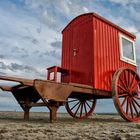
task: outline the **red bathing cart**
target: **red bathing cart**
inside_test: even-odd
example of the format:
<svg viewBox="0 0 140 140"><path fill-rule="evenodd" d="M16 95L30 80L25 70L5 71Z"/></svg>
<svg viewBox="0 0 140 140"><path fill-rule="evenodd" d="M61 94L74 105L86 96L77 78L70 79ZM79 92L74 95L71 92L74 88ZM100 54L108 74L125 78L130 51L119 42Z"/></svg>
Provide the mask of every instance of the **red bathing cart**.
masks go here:
<svg viewBox="0 0 140 140"><path fill-rule="evenodd" d="M11 87L1 85L0 87L2 90L11 91L18 102L24 111L24 118L27 119L29 118L29 111L31 107L40 106L47 106L50 110L50 121L56 120L57 109L61 106L65 105L68 112L72 117L81 119L86 118L91 115L95 108L97 99L109 98L113 98L114 103L116 108L118 112L125 120L129 121L136 122L140 121L140 98L139 85L140 79L137 73L137 69L135 49L135 36L111 22L100 16L94 13L88 13L79 16L74 19L66 26L62 32L63 37L62 40L62 56L61 67L55 66L48 68L48 75L47 80L41 80L37 79L31 80L19 78L3 76L0 76L1 80L15 81L20 83L17 86ZM59 72L61 76L58 78L62 82L57 82Z"/></svg>

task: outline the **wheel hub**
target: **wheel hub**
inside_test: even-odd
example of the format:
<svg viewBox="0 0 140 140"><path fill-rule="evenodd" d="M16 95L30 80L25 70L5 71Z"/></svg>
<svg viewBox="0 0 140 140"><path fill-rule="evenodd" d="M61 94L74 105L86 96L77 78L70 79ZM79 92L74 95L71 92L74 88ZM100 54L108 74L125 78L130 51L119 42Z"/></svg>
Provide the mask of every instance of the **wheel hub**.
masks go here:
<svg viewBox="0 0 140 140"><path fill-rule="evenodd" d="M129 91L129 95L128 93L129 97L133 97L138 94L137 93L136 91L131 91L130 93Z"/></svg>

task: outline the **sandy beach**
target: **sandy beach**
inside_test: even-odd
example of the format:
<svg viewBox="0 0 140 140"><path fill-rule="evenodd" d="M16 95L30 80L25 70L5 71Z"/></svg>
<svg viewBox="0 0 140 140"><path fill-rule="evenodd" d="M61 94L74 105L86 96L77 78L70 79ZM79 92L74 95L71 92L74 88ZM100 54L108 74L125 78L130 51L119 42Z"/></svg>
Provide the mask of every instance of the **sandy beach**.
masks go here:
<svg viewBox="0 0 140 140"><path fill-rule="evenodd" d="M140 123L131 123L124 121L121 117L117 115L105 114L94 114L91 118L84 120L77 120L72 118L67 114L58 114L58 118L57 122L53 123L49 123L49 117L48 113L31 113L30 115L30 119L28 122L23 120L23 112L0 112L0 140L139 140L140 138Z"/></svg>

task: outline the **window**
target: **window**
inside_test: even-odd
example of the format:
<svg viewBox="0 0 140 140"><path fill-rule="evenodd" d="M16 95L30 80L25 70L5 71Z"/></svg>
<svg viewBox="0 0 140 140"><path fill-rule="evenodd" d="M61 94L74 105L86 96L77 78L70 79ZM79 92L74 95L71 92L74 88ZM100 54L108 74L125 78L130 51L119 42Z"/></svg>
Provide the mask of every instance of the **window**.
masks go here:
<svg viewBox="0 0 140 140"><path fill-rule="evenodd" d="M134 65L136 65L136 60L135 49L135 45L134 40L132 40L121 34L120 35L120 50L121 60L125 61L126 62L130 63Z"/></svg>

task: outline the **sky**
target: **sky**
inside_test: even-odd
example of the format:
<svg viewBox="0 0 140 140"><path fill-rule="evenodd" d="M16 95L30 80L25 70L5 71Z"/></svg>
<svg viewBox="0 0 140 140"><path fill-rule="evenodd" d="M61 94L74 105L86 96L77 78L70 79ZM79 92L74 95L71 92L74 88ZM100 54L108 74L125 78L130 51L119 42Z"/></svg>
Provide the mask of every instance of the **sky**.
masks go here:
<svg viewBox="0 0 140 140"><path fill-rule="evenodd" d="M0 0L0 75L6 75L22 77L27 78L37 78L46 79L46 68L50 66L57 65L61 65L61 53L62 37L61 32L64 28L72 19L81 14L91 12L95 12L111 21L132 33L133 33L137 36L136 45L137 64L140 73L140 31L140 25L139 27L140 19L140 0L76 0ZM16 102L14 98L11 94L6 92L0 91L0 110L20 110L19 106ZM97 112L111 112L115 110L112 100L102 100L97 103Z"/></svg>

